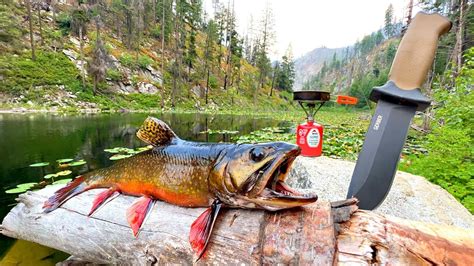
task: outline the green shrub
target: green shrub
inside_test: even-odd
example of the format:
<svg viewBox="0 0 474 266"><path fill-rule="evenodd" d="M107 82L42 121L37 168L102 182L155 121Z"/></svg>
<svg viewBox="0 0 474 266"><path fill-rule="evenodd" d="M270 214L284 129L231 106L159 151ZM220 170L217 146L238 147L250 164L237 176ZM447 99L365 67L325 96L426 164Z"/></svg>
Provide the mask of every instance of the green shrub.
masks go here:
<svg viewBox="0 0 474 266"><path fill-rule="evenodd" d="M158 25L151 29L150 33L152 37L157 38L157 39L161 37L161 26Z"/></svg>
<svg viewBox="0 0 474 266"><path fill-rule="evenodd" d="M80 73L74 65L64 54L51 52L38 51L36 55L36 61L31 60L31 54L27 53L20 56L6 55L0 56L0 63L1 67L0 74L4 79L0 81L0 91L7 91L13 93L18 93L24 90L38 86L64 85L69 88L75 91L81 90Z"/></svg>
<svg viewBox="0 0 474 266"><path fill-rule="evenodd" d="M123 77L121 72L119 70L110 68L112 69L107 69L107 73L106 74L108 79L112 80L113 81L120 81L122 78Z"/></svg>
<svg viewBox="0 0 474 266"><path fill-rule="evenodd" d="M462 202L471 212L474 212L474 203L472 200L474 185L474 179L472 179L474 171L474 165L472 161L474 154L472 146L472 139L466 134L466 130L455 128L448 126L444 126L435 129L428 137L428 143L426 147L428 151L428 155L417 158L415 157L408 158L413 162L406 167L406 171L424 176L430 181L441 186L456 198Z"/></svg>
<svg viewBox="0 0 474 266"><path fill-rule="evenodd" d="M136 63L134 57L132 55L125 53L123 53L120 58L119 60L122 65L124 66L132 69L136 67Z"/></svg>
<svg viewBox="0 0 474 266"><path fill-rule="evenodd" d="M435 123L433 132L428 136L428 140L426 146L428 152L426 156L410 156L401 168L407 171L424 176L432 182L439 185L448 191L455 197L472 213L474 213L474 164L473 164L474 152L473 144L474 132L474 96L472 92L472 84L474 84L474 47L466 52L465 64L459 76L455 79L455 87L448 89L441 84L435 84L433 89L435 98L438 104L435 110ZM447 72L445 78L449 81L451 73Z"/></svg>
<svg viewBox="0 0 474 266"><path fill-rule="evenodd" d="M217 89L219 84L218 85L218 80L215 76L211 74L209 77L209 87L213 89Z"/></svg>
<svg viewBox="0 0 474 266"><path fill-rule="evenodd" d="M138 59L137 63L140 68L145 69L154 62L153 61L150 57L149 57L145 55L141 55L143 56L139 56Z"/></svg>
<svg viewBox="0 0 474 266"><path fill-rule="evenodd" d="M67 13L61 13L57 16L56 17L56 22L61 31L63 35L67 35L69 33L71 26L71 16Z"/></svg>

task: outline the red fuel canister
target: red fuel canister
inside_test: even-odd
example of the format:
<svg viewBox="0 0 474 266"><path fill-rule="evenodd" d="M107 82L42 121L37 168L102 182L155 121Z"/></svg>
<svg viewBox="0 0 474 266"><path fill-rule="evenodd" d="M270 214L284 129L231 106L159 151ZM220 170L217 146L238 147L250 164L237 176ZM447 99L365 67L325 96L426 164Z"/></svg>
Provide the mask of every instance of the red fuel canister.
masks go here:
<svg viewBox="0 0 474 266"><path fill-rule="evenodd" d="M306 123L298 125L296 133L297 144L302 150L301 155L305 156L314 157L321 156L322 152L323 134L323 126L310 120L309 119Z"/></svg>

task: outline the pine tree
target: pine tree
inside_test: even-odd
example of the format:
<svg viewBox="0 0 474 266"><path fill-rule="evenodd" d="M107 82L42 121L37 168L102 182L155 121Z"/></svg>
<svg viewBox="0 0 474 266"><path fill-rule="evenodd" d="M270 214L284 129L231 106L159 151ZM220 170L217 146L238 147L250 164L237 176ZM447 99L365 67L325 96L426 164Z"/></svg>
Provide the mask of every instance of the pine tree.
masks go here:
<svg viewBox="0 0 474 266"><path fill-rule="evenodd" d="M192 0L191 5L187 6L185 12L185 16L186 22L190 29L187 47L186 48L186 53L185 62L188 67L188 80L190 80L190 72L193 67L195 61L197 57L196 42L196 35L200 29L202 4L200 0Z"/></svg>
<svg viewBox="0 0 474 266"><path fill-rule="evenodd" d="M394 34L394 25L393 20L394 22L393 13L394 11L393 6L391 3L386 10L385 13L385 22L384 31L387 38L391 38Z"/></svg>
<svg viewBox="0 0 474 266"><path fill-rule="evenodd" d="M232 2L232 8L228 7L227 9L226 30L227 54L226 59L226 65L224 79L224 87L223 85L224 90L226 90L228 85L228 79L232 74L231 75L232 66L233 60L232 62L233 49L235 49L235 46L238 40L236 39L237 33L235 29L236 28L235 23L234 6L234 2Z"/></svg>
<svg viewBox="0 0 474 266"><path fill-rule="evenodd" d="M206 34L207 32L205 47L204 58L205 62L204 67L204 73L206 77L205 100L206 106L208 103L210 86L209 82L210 78L210 74L211 68L215 59L214 50L214 46L218 39L218 33L217 24L212 19L208 21L206 27Z"/></svg>
<svg viewBox="0 0 474 266"><path fill-rule="evenodd" d="M258 48L256 52L256 64L259 69L259 83L258 88L262 88L265 80L271 67L270 64L270 60L268 57L268 53L273 42L275 37L274 28L274 22L273 13L270 5L267 3L261 20L260 27L260 35L258 39L260 41L258 44Z"/></svg>
<svg viewBox="0 0 474 266"><path fill-rule="evenodd" d="M291 45L287 50L285 54L282 58L282 62L281 63L280 68L277 79L277 86L280 90L291 91L294 83L295 77L295 69L293 57L291 49ZM335 53L334 55L333 59L334 57L335 59Z"/></svg>

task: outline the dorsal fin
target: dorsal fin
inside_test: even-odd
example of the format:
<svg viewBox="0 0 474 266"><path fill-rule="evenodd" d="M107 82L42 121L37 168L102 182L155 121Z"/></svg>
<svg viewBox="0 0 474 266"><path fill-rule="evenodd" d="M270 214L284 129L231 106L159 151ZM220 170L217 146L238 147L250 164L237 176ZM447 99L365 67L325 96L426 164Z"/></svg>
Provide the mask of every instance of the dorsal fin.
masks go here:
<svg viewBox="0 0 474 266"><path fill-rule="evenodd" d="M168 144L172 141L173 138L177 138L176 134L172 130L167 124L160 120L156 118L152 117L148 117L137 132L136 136L143 141L154 146L160 146Z"/></svg>

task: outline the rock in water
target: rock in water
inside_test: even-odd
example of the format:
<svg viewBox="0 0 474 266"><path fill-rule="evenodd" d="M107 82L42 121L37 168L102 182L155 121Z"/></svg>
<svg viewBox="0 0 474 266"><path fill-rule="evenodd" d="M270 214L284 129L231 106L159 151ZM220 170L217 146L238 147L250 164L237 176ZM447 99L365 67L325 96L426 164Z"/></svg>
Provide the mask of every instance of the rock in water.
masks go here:
<svg viewBox="0 0 474 266"><path fill-rule="evenodd" d="M395 178L390 192L385 200L375 211L376 212L412 220L457 226L468 229L474 228L474 218L467 209L458 202L455 198L442 188L429 182L423 177L414 175L404 172L398 171ZM321 199L332 201L340 200L345 198L355 164L356 163L347 161L334 159L323 157L312 158L299 156L294 163L288 179L288 183L291 187L305 189L312 191L317 193Z"/></svg>

